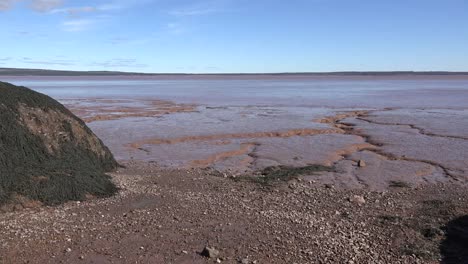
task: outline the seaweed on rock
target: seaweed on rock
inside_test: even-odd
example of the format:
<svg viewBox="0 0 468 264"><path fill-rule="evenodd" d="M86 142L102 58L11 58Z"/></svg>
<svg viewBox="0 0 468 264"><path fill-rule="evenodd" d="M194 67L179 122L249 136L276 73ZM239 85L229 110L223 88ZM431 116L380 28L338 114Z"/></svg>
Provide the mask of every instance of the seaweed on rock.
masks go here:
<svg viewBox="0 0 468 264"><path fill-rule="evenodd" d="M108 148L101 142L83 122L57 101L45 95L36 92L24 87L19 87L6 83L0 82L0 205L8 203L18 196L51 205L71 200L83 200L88 195L99 197L105 197L113 194L117 191L116 187L105 173L114 170L118 165Z"/></svg>

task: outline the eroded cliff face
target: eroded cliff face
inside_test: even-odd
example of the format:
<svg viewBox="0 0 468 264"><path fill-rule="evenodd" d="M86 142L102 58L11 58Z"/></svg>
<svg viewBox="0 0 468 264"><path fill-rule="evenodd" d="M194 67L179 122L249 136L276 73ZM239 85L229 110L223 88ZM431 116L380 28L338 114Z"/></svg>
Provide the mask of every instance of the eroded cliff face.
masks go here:
<svg viewBox="0 0 468 264"><path fill-rule="evenodd" d="M112 195L117 189L105 172L115 169L118 165L108 148L101 141L84 123L61 104L49 97L26 88L0 82L0 205L20 203L24 206L32 201L48 204L55 204L70 200L81 200L90 195L99 197Z"/></svg>

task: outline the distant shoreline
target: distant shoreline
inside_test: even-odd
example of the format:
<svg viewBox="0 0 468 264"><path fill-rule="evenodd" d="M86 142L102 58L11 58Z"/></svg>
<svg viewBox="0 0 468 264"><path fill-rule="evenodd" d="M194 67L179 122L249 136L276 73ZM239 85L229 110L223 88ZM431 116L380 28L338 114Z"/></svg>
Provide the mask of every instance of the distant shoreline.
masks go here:
<svg viewBox="0 0 468 264"><path fill-rule="evenodd" d="M277 76L308 77L383 77L408 76L468 76L468 72L433 71L350 71L328 72L295 72L273 73L146 73L130 72L108 71L75 71L55 70L33 69L5 68L0 68L0 76L16 77L21 76L23 77L30 76L71 77L102 76L123 76L127 77L132 76L170 77L273 77Z"/></svg>

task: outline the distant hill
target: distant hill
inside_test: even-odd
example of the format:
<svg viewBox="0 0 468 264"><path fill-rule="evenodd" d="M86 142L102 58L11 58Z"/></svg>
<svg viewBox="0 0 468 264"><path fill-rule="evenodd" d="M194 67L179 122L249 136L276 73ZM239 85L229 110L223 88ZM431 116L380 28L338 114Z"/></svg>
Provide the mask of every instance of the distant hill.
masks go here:
<svg viewBox="0 0 468 264"><path fill-rule="evenodd" d="M34 69L5 68L0 68L0 76L110 76L133 75L148 75L143 73L120 72L114 71L74 71L56 70Z"/></svg>
<svg viewBox="0 0 468 264"><path fill-rule="evenodd" d="M332 72L296 72L274 73L233 73L211 74L201 74L179 73L144 73L130 72L108 71L73 71L57 70L35 69L5 68L0 68L0 76L148 76L171 75L176 76L199 75L221 75L219 76L226 75L230 76L241 75L267 75L265 76L290 75L317 76L387 76L410 75L434 75L438 76L453 75L468 75L468 72L429 71L422 72L412 71L354 71Z"/></svg>

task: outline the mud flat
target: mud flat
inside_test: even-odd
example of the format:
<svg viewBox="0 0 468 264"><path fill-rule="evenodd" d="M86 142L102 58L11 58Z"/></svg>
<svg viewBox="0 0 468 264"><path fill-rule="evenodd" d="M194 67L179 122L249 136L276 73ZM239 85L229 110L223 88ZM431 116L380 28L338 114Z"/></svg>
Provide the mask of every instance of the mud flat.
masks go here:
<svg viewBox="0 0 468 264"><path fill-rule="evenodd" d="M465 185L468 177L468 112L465 100L468 96L468 76L410 76L398 75L394 76L312 76L238 77L206 79L196 77L188 78L140 76L136 78L87 77L49 77L45 78L15 77L13 81L20 82L56 97L91 127L120 161L134 160L155 163L164 168L212 168L232 176L251 174L273 166L303 167L310 165L334 166L335 171L312 175L300 175L305 179L313 181L319 186L331 184L339 188L351 188L375 190L384 190L396 185L415 187L426 184L449 183Z"/></svg>
<svg viewBox="0 0 468 264"><path fill-rule="evenodd" d="M50 92L76 114L87 121L90 128L99 136L125 168L111 176L121 189L116 197L0 214L0 257L0 262L11 263L215 263L347 263L468 263L467 248L468 112L466 104L468 79L459 77L421 78L318 79L288 78L281 80L123 80L107 81L93 80L82 83L52 80L27 81L39 90ZM206 245L220 251L218 256L209 259L200 254ZM63 86L71 91L70 95L58 88Z"/></svg>
<svg viewBox="0 0 468 264"><path fill-rule="evenodd" d="M374 190L384 190L396 184L416 187L420 185L446 182L465 185L468 178L468 158L466 150L468 146L468 112L464 110L381 109L363 110L312 109L303 107L241 107L209 108L199 105L194 112L169 114L155 119L150 117L99 122L93 122L89 125L102 137L119 159L126 160L142 160L155 163L167 168L213 168L233 176L251 173L273 166L286 166L299 167L314 164L334 167L336 171L317 175L303 175L305 179L312 180L319 185L330 184L342 188L364 188ZM366 166L357 166L361 160Z"/></svg>

